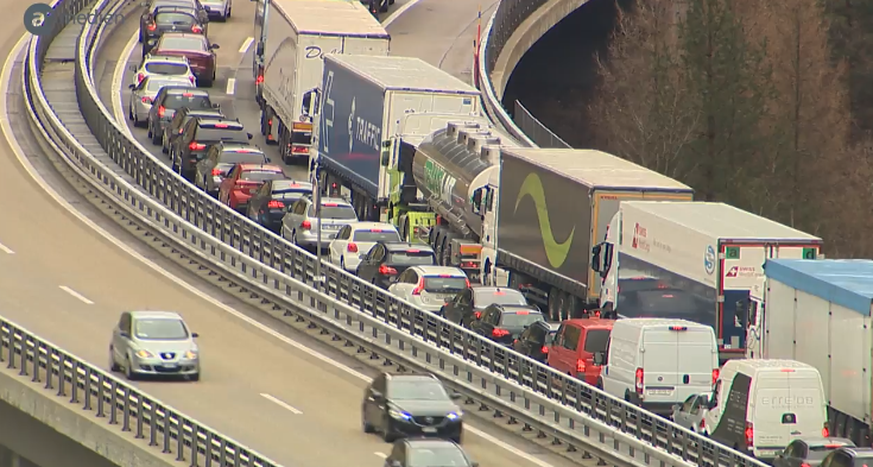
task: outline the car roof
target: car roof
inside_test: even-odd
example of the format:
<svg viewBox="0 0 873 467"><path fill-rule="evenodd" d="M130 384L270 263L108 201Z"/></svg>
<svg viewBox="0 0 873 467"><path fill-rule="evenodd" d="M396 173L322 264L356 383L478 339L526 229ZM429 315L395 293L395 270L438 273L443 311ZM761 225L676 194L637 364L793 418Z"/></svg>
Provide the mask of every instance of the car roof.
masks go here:
<svg viewBox="0 0 873 467"><path fill-rule="evenodd" d="M174 319L183 320L180 314L176 312L166 311L145 311L139 310L141 311L128 311L134 319Z"/></svg>
<svg viewBox="0 0 873 467"><path fill-rule="evenodd" d="M353 231L358 230L373 229L392 230L397 231L394 225L389 223L377 222L353 222L349 224L352 227Z"/></svg>
<svg viewBox="0 0 873 467"><path fill-rule="evenodd" d="M272 186L272 191L281 190L286 190L290 188L298 187L310 189L312 188L312 184L308 182L304 182L291 179L282 179L280 180L274 180L268 181Z"/></svg>
<svg viewBox="0 0 873 467"><path fill-rule="evenodd" d="M422 251L426 251L433 252L433 249L428 245L405 242L378 242L383 244L389 251L397 251L404 250L417 249Z"/></svg>
<svg viewBox="0 0 873 467"><path fill-rule="evenodd" d="M222 142L217 144L220 145L223 152L244 152L263 153L263 150L255 146L246 143L238 142Z"/></svg>
<svg viewBox="0 0 873 467"><path fill-rule="evenodd" d="M415 270L424 275L450 275L453 277L467 277L463 271L456 267L445 266L429 265L425 265L421 266L414 266L409 269Z"/></svg>
<svg viewBox="0 0 873 467"><path fill-rule="evenodd" d="M192 109L188 107L185 107L179 111L183 112L185 116L189 116L195 118L199 117L201 118L206 117L221 118L222 113L218 110L211 109Z"/></svg>
<svg viewBox="0 0 873 467"><path fill-rule="evenodd" d="M163 87L166 91L166 93L183 94L190 93L199 96L205 96L209 97L208 92L204 90L192 87L172 86Z"/></svg>
<svg viewBox="0 0 873 467"><path fill-rule="evenodd" d="M826 437L816 436L804 437L802 436L794 439L797 441L800 441L808 445L813 446L819 446L839 444L844 445L849 445L845 447L850 447L855 444L850 440L846 438L832 437Z"/></svg>
<svg viewBox="0 0 873 467"><path fill-rule="evenodd" d="M161 37L162 39L168 37L190 38L194 38L207 39L206 37L200 34L191 33L177 32L165 32Z"/></svg>
<svg viewBox="0 0 873 467"><path fill-rule="evenodd" d="M282 172L281 167L275 165L269 164L260 164L244 163L239 164L242 170L243 171L269 171Z"/></svg>
<svg viewBox="0 0 873 467"><path fill-rule="evenodd" d="M178 75L157 75L150 75L145 77L143 81L162 81L182 83L187 86L190 86L189 89L195 89L187 77Z"/></svg>
<svg viewBox="0 0 873 467"><path fill-rule="evenodd" d="M472 287L474 293L489 293L493 294L499 292L511 292L521 294L521 292L517 290L510 287L488 286L477 285L477 286Z"/></svg>
<svg viewBox="0 0 873 467"><path fill-rule="evenodd" d="M244 127L241 122L231 119L218 117L208 116L203 117L197 117L198 126L209 125L216 125L223 124L228 126L228 129L243 129Z"/></svg>
<svg viewBox="0 0 873 467"><path fill-rule="evenodd" d="M159 5L152 10L157 14L170 12L186 14L193 17L196 15L192 13L195 9L195 6L190 5L172 4L174 5Z"/></svg>
<svg viewBox="0 0 873 467"><path fill-rule="evenodd" d="M596 329L611 329L615 322L615 320L592 317L593 318L576 318L563 321L562 324L566 324L574 327Z"/></svg>

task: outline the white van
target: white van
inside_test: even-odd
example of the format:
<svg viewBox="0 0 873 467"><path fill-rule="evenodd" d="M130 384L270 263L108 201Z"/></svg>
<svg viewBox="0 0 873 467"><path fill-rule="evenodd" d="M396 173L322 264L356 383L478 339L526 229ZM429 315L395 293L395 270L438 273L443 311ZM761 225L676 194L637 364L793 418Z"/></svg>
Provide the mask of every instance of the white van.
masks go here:
<svg viewBox="0 0 873 467"><path fill-rule="evenodd" d="M764 460L775 458L791 441L799 437L828 437L826 403L821 377L817 369L804 363L791 360L740 359L728 361L722 369L713 394L705 422L706 430L714 440Z"/></svg>
<svg viewBox="0 0 873 467"><path fill-rule="evenodd" d="M612 329L598 386L611 395L641 406L653 412L664 415L671 415L673 405L684 402L690 395L710 392L718 376L718 347L716 337L711 327L682 319L664 319L633 318L617 320ZM603 360L603 356L595 356L599 360Z"/></svg>

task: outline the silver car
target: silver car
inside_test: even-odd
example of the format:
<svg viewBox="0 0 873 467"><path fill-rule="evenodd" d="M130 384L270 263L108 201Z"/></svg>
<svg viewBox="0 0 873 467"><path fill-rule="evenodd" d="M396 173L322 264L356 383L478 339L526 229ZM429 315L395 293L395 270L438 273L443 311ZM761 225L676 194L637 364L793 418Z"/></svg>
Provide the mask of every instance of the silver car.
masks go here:
<svg viewBox="0 0 873 467"><path fill-rule="evenodd" d="M201 0L201 3L207 12L209 19L217 19L221 21L225 21L231 17L232 4L232 0Z"/></svg>
<svg viewBox="0 0 873 467"><path fill-rule="evenodd" d="M710 393L704 393L702 394L696 394L689 396L683 404L677 404L673 406L672 418L675 423L696 433L703 435L709 435L704 422L706 415L709 409Z"/></svg>
<svg viewBox="0 0 873 467"><path fill-rule="evenodd" d="M128 311L123 312L117 325L113 330L109 351L110 371L123 371L128 380L134 380L142 376L183 376L193 381L198 381L200 377L200 365L199 350L195 340L199 335L191 332L179 313L160 311Z"/></svg>
<svg viewBox="0 0 873 467"><path fill-rule="evenodd" d="M152 103L159 90L165 86L184 86L193 88L197 86L185 78L181 77L176 77L155 75L146 78L138 86L130 85L131 92L129 99L129 105L128 118L133 122L134 126L146 126L149 112L152 106Z"/></svg>
<svg viewBox="0 0 873 467"><path fill-rule="evenodd" d="M131 84L136 85L140 84L145 78L155 75L163 76L182 77L189 80L192 84L196 84L196 80L187 58L183 57L152 55L148 55L139 66L133 65L129 68L132 73Z"/></svg>
<svg viewBox="0 0 873 467"><path fill-rule="evenodd" d="M316 244L323 249L335 238L340 228L358 220L353 206L344 199L325 197L321 199L321 219L317 218L316 206L310 196L305 196L294 203L283 217L281 231L282 236L297 245L306 248L316 248ZM321 228L321 244L318 244L318 232Z"/></svg>

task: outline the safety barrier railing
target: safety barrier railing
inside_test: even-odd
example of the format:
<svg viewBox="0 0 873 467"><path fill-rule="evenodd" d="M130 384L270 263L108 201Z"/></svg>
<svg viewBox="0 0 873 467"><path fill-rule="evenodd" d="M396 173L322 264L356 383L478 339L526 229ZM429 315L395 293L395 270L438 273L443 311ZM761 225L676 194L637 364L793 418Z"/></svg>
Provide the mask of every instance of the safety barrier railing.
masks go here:
<svg viewBox="0 0 873 467"><path fill-rule="evenodd" d="M76 87L78 101L87 123L108 154L139 186L130 184L78 145L52 112L40 87L37 66L41 39L32 44L29 52L26 82L39 122L75 171L126 213L175 241L193 255L269 300L288 317L311 320L343 342L406 365L431 371L469 397L562 442L618 464L673 466L703 465L764 467L761 463L554 370L428 313L329 264L321 265L324 282L315 280L315 256L302 250L217 202L170 170L139 143L129 138L97 96L90 70L103 42L101 29L111 25L86 25L77 44ZM109 7L109 0L104 0L94 8Z"/></svg>
<svg viewBox="0 0 873 467"><path fill-rule="evenodd" d="M546 148L573 148L569 144L552 131L529 111L519 100L515 100L515 107L514 118L519 128L535 142L539 147Z"/></svg>

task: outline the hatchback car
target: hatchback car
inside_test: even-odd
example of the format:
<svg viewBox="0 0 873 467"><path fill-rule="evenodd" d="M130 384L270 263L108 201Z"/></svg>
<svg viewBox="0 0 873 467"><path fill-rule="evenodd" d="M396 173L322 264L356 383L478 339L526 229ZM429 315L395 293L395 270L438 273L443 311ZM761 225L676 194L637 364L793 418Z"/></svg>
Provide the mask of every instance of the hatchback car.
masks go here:
<svg viewBox="0 0 873 467"><path fill-rule="evenodd" d="M513 349L521 354L543 363L547 361L551 346L554 340L560 325L559 323L548 323L544 321L537 321L532 324L520 334L518 338L513 341Z"/></svg>
<svg viewBox="0 0 873 467"><path fill-rule="evenodd" d="M369 252L371 248L379 242L400 242L401 238L393 224L374 222L355 222L342 228L328 247L329 261L354 274L360 263L360 256Z"/></svg>
<svg viewBox="0 0 873 467"><path fill-rule="evenodd" d="M180 6L162 6L154 9L151 15L147 16L141 26L146 29L140 31L140 35L144 38L143 46L143 56L145 57L154 47L162 35L169 32L181 32L199 34L206 34L206 29L207 25L197 13L197 10L188 7Z"/></svg>
<svg viewBox="0 0 873 467"><path fill-rule="evenodd" d="M497 343L509 345L529 326L538 321L546 321L543 315L539 310L527 305L522 306L516 305L508 305L492 304L483 311L482 317L471 324L470 329L475 332Z"/></svg>
<svg viewBox="0 0 873 467"><path fill-rule="evenodd" d="M302 197L312 193L313 187L311 183L286 179L282 180L267 180L249 200L247 211L247 217L272 232L279 234L281 230L282 219L287 209Z"/></svg>
<svg viewBox="0 0 873 467"><path fill-rule="evenodd" d="M179 56L187 58L197 81L197 86L211 87L216 78L217 67L215 50L219 48L218 44L211 43L207 36L191 33L164 33L150 52L157 55Z"/></svg>
<svg viewBox="0 0 873 467"><path fill-rule="evenodd" d="M131 65L129 69L132 73L131 84L136 85L140 84L146 77L153 76L180 77L187 79L192 85L196 84L196 79L186 58L179 57L147 55L139 65Z"/></svg>
<svg viewBox="0 0 873 467"><path fill-rule="evenodd" d="M281 235L296 245L305 248L324 248L336 235L341 227L358 220L353 205L341 198L322 197L320 213L311 196L305 196L296 201L287 211L282 220ZM321 243L318 244L320 230Z"/></svg>
<svg viewBox="0 0 873 467"><path fill-rule="evenodd" d="M820 467L861 467L873 464L873 449L869 448L849 447L840 447L830 452L821 462Z"/></svg>
<svg viewBox="0 0 873 467"><path fill-rule="evenodd" d="M235 164L267 164L271 162L262 150L247 143L221 142L210 146L205 157L196 164L194 181L195 185L213 196L218 197L221 183Z"/></svg>
<svg viewBox="0 0 873 467"><path fill-rule="evenodd" d="M225 21L231 17L232 9L232 0L202 0L202 3L210 19L217 19L220 21Z"/></svg>
<svg viewBox="0 0 873 467"><path fill-rule="evenodd" d="M185 126L192 118L204 118L225 119L227 118L220 110L216 109L205 110L201 109L191 109L184 107L175 112L172 119L163 129L161 139L162 152L168 154L170 148L178 137L183 133Z"/></svg>
<svg viewBox="0 0 873 467"><path fill-rule="evenodd" d="M396 280L399 275L411 266L427 266L436 264L435 252L428 246L404 242L400 243L391 243L379 242L367 253L362 256L357 273L358 277L365 281L382 288L386 289Z"/></svg>
<svg viewBox="0 0 873 467"><path fill-rule="evenodd" d="M153 100L160 90L162 88L166 86L178 86L191 87L195 86L183 77L174 77L155 75L144 79L138 86L130 85L131 93L130 91L128 110L128 117L135 127L147 126L148 119L148 115L151 109Z"/></svg>
<svg viewBox="0 0 873 467"><path fill-rule="evenodd" d="M195 341L199 334L190 332L189 328L179 313L162 311L124 311L113 331L109 348L110 371L123 371L127 379L134 380L143 376L184 376L196 382L200 377L200 367L199 348Z"/></svg>
<svg viewBox="0 0 873 467"><path fill-rule="evenodd" d="M420 374L396 374L382 373L375 378L365 391L362 407L362 426L366 433L380 433L385 441L392 442L396 439L408 436L421 436L448 439L460 444L463 428L463 411L453 400L460 399L459 395L450 396L440 381L434 375Z"/></svg>
<svg viewBox="0 0 873 467"><path fill-rule="evenodd" d="M406 438L395 441L391 451L385 460L385 467L478 467L478 463L471 460L462 447L453 441L437 439L417 438Z"/></svg>
<svg viewBox="0 0 873 467"><path fill-rule="evenodd" d="M854 447L855 445L851 440L844 438L825 438L821 437L807 438L802 437L792 441L781 454L780 453L772 463L773 467L819 467L824 459L830 452L843 447Z"/></svg>
<svg viewBox="0 0 873 467"><path fill-rule="evenodd" d="M145 38L143 33L147 28L147 22L154 14L157 9L168 7L178 7L191 9L196 13L199 21L204 22L208 22L208 16L200 0L151 0L144 3L145 9L141 15L140 19L139 38L139 43L145 43Z"/></svg>
<svg viewBox="0 0 873 467"><path fill-rule="evenodd" d="M279 180L287 178L280 167L266 164L236 164L229 172L220 185L218 199L223 203L242 214L246 213L248 202L266 180Z"/></svg>
<svg viewBox="0 0 873 467"><path fill-rule="evenodd" d="M173 169L190 181L195 181L196 164L205 157L209 146L223 142L246 143L254 136L246 132L242 124L236 120L199 117L190 119L184 126L182 131L170 147L169 154Z"/></svg>
<svg viewBox="0 0 873 467"><path fill-rule="evenodd" d="M213 110L218 107L212 103L208 92L183 86L164 86L155 97L148 118L148 136L154 145L161 144L163 130L173 118L177 110L184 108L195 110Z"/></svg>
<svg viewBox="0 0 873 467"><path fill-rule="evenodd" d="M703 394L694 394L688 397L683 404L675 404L672 408L672 420L678 425L702 435L706 434L705 420L709 405L711 393L705 393Z"/></svg>
<svg viewBox="0 0 873 467"><path fill-rule="evenodd" d="M456 267L436 266L413 266L400 274L395 282L389 286L388 291L394 295L407 301L426 311L437 314L449 298L470 287L470 283L464 271Z"/></svg>
<svg viewBox="0 0 873 467"><path fill-rule="evenodd" d="M461 292L446 303L440 313L444 318L457 324L467 327L475 320L481 318L481 312L488 306L495 303L514 305L525 305L529 303L520 291L510 288L486 286L476 286Z"/></svg>

